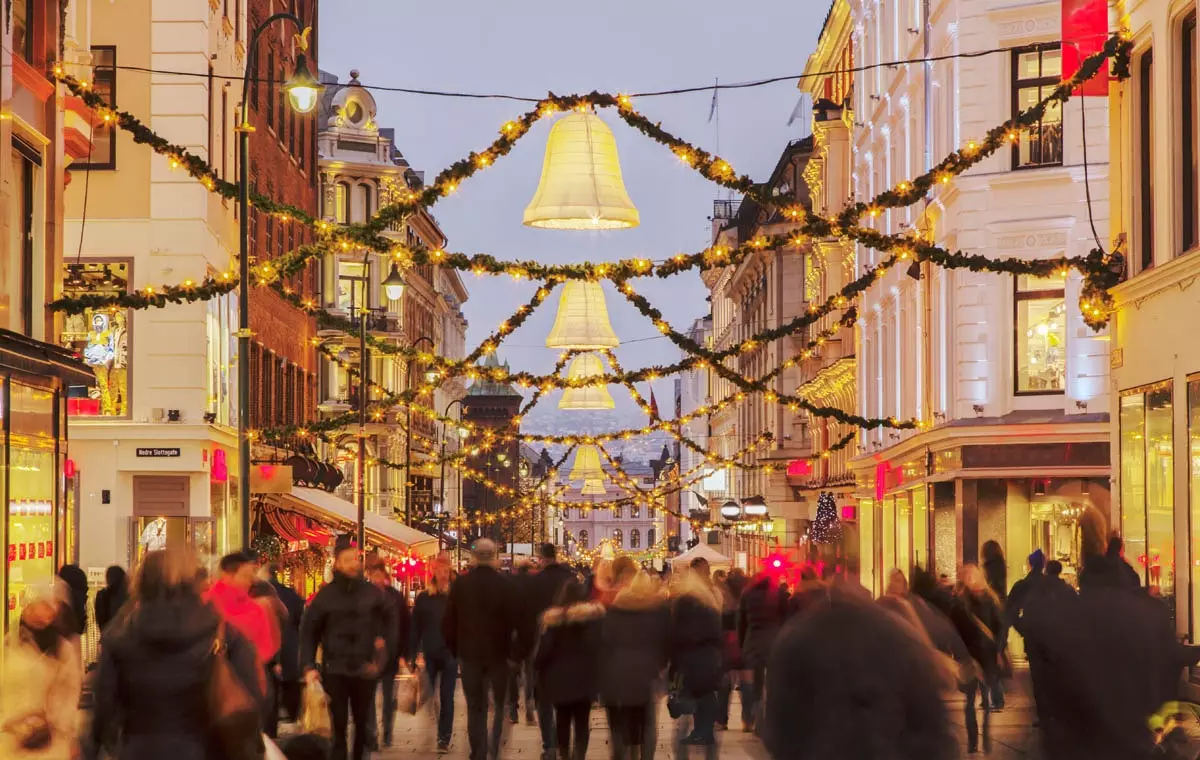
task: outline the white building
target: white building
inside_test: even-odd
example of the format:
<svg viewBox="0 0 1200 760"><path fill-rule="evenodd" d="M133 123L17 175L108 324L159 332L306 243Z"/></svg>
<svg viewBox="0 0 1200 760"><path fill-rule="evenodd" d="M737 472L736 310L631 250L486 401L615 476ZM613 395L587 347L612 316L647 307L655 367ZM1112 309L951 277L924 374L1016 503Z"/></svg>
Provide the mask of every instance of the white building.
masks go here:
<svg viewBox="0 0 1200 760"><path fill-rule="evenodd" d="M953 576L961 563L978 561L982 543L995 539L1006 553L1010 582L1024 573L1025 558L1035 547L1064 562L1070 575L1075 562L1073 513L1084 504L1109 509L1108 336L1089 331L1078 312L1079 274L1041 280L926 267L892 269L861 298L857 361L858 412L867 417L919 418L931 427L919 432L882 429L862 434L860 457L852 464L859 484L862 582L878 592L890 568L933 563L937 571ZM945 156L1036 102L1061 80L1060 3L1040 2L1002 6L983 0L930 0L926 28L922 0L852 0L856 66L1011 47L1020 49L973 58L950 58L927 65L879 65L856 76L853 95L856 198L863 201L925 171ZM928 200L863 221L889 232L919 230L944 248L997 257L1041 258L1085 254L1096 245L1092 231L1107 240L1108 102L1090 97L1050 111L1042 123L962 177L933 189ZM857 273L879 262L881 254L859 246ZM1091 206L1085 198L1083 147L1085 106Z"/></svg>
<svg viewBox="0 0 1200 760"><path fill-rule="evenodd" d="M712 403L710 384L712 375L705 369L694 369L680 373L677 380L679 384L680 412L683 416L689 416ZM718 479L723 480L728 474L722 469L711 477L680 493L680 512L685 516L708 508L708 500L715 497L713 491L724 493L724 483L719 484ZM706 414L692 419L682 426L681 434L708 450L710 443L710 421ZM710 345L712 332L712 316L695 319L688 333L689 338L704 346ZM681 446L679 468L681 473L691 472L702 465L706 459L705 455L687 446ZM688 523L682 523L681 528L681 541L686 542L692 538Z"/></svg>
<svg viewBox="0 0 1200 760"><path fill-rule="evenodd" d="M1114 468L1114 524L1124 536L1127 559L1175 613L1176 631L1196 641L1200 617L1200 548L1193 537L1200 528L1200 348L1186 332L1200 317L1195 281L1200 272L1200 216L1197 123L1197 2L1149 1L1131 5L1126 23L1135 40L1131 79L1116 85L1111 136L1114 166L1109 189L1113 212L1112 248L1124 237L1128 279L1111 291L1117 306L1112 323L1112 457L1121 466Z"/></svg>

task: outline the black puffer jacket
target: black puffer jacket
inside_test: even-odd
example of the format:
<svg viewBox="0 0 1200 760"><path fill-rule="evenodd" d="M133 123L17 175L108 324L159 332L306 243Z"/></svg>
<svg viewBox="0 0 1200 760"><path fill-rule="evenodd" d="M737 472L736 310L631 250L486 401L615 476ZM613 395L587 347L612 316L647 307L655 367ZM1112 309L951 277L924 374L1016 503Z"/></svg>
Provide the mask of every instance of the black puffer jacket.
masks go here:
<svg viewBox="0 0 1200 760"><path fill-rule="evenodd" d="M382 591L361 578L350 578L335 572L333 580L316 594L304 616L301 628L301 664L304 669L315 667L318 647L322 654L322 667L326 673L363 677L376 677L389 652L396 651L395 633L399 629L394 614ZM377 638L385 642L382 652L376 645Z"/></svg>
<svg viewBox="0 0 1200 760"><path fill-rule="evenodd" d="M743 594L740 601L738 615L738 635L743 660L747 668L764 667L776 637L787 617L790 598L786 590L775 585L771 577L764 575L756 580Z"/></svg>
<svg viewBox="0 0 1200 760"><path fill-rule="evenodd" d="M443 632L443 622L449 597L448 593L432 593L423 590L417 597L413 606L411 620L411 636L410 657L414 658L420 652L428 659L440 659L450 656Z"/></svg>
<svg viewBox="0 0 1200 760"><path fill-rule="evenodd" d="M669 660L670 610L655 581L642 573L628 586L617 593L603 620L599 678L601 701L610 706L641 706L649 704L657 696L660 677Z"/></svg>
<svg viewBox="0 0 1200 760"><path fill-rule="evenodd" d="M692 694L701 694L717 690L723 674L723 647L721 627L721 601L716 589L690 572L678 585L672 605L671 651L670 658L672 673L680 678L685 691Z"/></svg>
<svg viewBox="0 0 1200 760"><path fill-rule="evenodd" d="M543 631L536 648L534 663L542 693L551 704L592 702L598 694L598 680L597 673L602 631L602 621L605 614L604 606L594 602L585 602L564 607L551 607L542 616Z"/></svg>
<svg viewBox="0 0 1200 760"><path fill-rule="evenodd" d="M194 597L169 601L152 602L127 608L110 626L102 637L101 658L95 681L95 711L90 736L97 747L105 737L122 736L117 760L216 760L221 756L212 745L207 718L207 686L212 670L211 654L220 618L214 609ZM230 626L226 626L227 655L240 682L259 699L259 671L253 646Z"/></svg>

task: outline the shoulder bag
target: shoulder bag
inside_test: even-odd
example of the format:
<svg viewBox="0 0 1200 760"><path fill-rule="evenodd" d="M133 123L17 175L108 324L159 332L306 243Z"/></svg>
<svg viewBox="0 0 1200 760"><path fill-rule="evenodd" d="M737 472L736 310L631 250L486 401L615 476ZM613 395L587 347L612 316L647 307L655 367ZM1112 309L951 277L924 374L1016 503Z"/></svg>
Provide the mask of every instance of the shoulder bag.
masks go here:
<svg viewBox="0 0 1200 760"><path fill-rule="evenodd" d="M222 752L222 757L232 760L256 760L262 757L264 749L261 730L261 711L253 695L242 683L234 671L229 659L225 623L223 619L218 626L210 657L211 664L207 698L209 710L210 726L216 743Z"/></svg>

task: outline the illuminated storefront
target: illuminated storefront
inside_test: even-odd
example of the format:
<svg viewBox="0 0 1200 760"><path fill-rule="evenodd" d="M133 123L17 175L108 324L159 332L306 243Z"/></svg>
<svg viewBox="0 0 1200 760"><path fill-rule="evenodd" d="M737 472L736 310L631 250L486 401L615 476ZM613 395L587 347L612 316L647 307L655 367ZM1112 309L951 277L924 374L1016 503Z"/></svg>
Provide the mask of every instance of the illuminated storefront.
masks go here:
<svg viewBox="0 0 1200 760"><path fill-rule="evenodd" d="M67 457L66 385L90 381L88 371L67 351L5 331L0 331L0 415L3 425L3 446L0 452L0 487L3 491L4 516L0 524L0 534L6 553L2 580L6 611L3 624L4 632L13 630L30 595L52 582L60 566L77 560L79 537L74 463Z"/></svg>

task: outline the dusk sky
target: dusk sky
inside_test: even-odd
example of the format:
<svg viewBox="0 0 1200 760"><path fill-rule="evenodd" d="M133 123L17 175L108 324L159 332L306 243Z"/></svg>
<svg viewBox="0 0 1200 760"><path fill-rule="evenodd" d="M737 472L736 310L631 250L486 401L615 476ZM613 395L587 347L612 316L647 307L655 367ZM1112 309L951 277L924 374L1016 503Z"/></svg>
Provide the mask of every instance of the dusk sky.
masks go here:
<svg viewBox="0 0 1200 760"><path fill-rule="evenodd" d="M515 3L462 2L414 3L392 0L357 0L353 3L325 3L320 21L320 66L345 82L354 68L365 85L538 96L590 91L635 92L743 81L802 72L828 8L826 0L755 0L739 3L667 0L611 0L593 5L552 0L521 0ZM601 111L616 136L626 187L642 217L639 229L589 233L523 228L520 216L538 184L549 122L540 122L508 156L432 209L455 252L488 252L501 258L552 261L598 261L634 256L663 259L676 253L699 251L709 243L712 200L729 196L684 166L668 151ZM708 121L712 92L635 99L634 106L675 134L709 150L717 150L739 170L761 180L770 173L787 141L809 131L803 119L786 124L799 96L794 80L756 88L720 92L718 119ZM515 101L442 98L375 91L379 126L395 128L397 144L411 165L431 178L448 164L492 142L501 123L530 107ZM467 274L468 351L531 295L531 284ZM680 351L607 285L612 326L624 344L616 352L627 368L673 361ZM707 311L706 292L697 274L662 280L634 282L681 332ZM557 309L557 293L500 347L500 356L515 368L547 373L557 353L543 345ZM663 379L654 388L664 415L670 413L671 380ZM633 409L626 392L613 388L619 411ZM539 406L552 411L556 394Z"/></svg>

